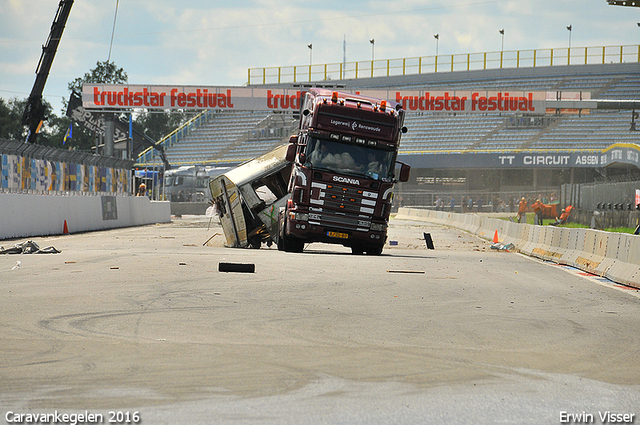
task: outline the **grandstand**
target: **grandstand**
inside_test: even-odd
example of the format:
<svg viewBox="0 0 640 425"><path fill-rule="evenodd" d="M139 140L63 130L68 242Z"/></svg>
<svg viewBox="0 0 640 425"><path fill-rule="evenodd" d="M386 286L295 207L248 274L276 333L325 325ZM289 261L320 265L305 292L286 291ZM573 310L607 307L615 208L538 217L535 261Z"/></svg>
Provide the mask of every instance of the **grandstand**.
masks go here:
<svg viewBox="0 0 640 425"><path fill-rule="evenodd" d="M189 165L237 165L271 150L280 144L290 135L296 125L291 114L280 114L263 111L242 111L216 110L203 113L159 142L165 146L167 159L172 166ZM147 167L160 166L158 156L151 149L147 149L138 160L138 166Z"/></svg>
<svg viewBox="0 0 640 425"><path fill-rule="evenodd" d="M521 167L515 170L506 166L495 167L495 155L544 155L560 153L601 156L616 145L632 146L640 144L640 132L632 130L632 111L601 110L560 111L551 110L544 116L515 115L511 113L475 114L455 113L407 112L405 124L409 131L402 137L399 158L413 166L412 180L402 186L401 190L416 189L434 191L467 191L490 190L494 192L557 189L564 183L591 182L604 176L639 174L637 165L609 160L605 166L579 167L564 163L553 167ZM326 81L317 84L366 90L392 89L444 91L515 91L578 92L588 93L592 99L611 100L640 99L640 62L473 70ZM287 141L289 134L296 129L294 115L285 113L214 111L208 122L167 149L169 163L177 164L235 165L260 155ZM268 87L309 87L312 83L284 83ZM144 160L141 165L151 165L154 161Z"/></svg>

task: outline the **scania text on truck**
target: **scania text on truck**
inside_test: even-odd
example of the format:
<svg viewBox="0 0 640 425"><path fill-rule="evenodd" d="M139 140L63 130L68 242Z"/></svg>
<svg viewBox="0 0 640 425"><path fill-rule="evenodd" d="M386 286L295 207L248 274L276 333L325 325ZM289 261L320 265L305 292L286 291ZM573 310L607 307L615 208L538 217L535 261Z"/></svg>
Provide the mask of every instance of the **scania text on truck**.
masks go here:
<svg viewBox="0 0 640 425"><path fill-rule="evenodd" d="M395 102L312 87L306 94L301 106L299 132L291 137L286 156L293 164L288 190L291 194L279 219L278 249L291 252L302 252L306 243L317 242L340 244L351 248L354 254L381 255L387 236L388 221L393 197L393 185L398 181L407 182L411 167L399 162L399 176L396 180L396 159L401 136L407 129L403 126L404 114L401 105Z"/></svg>

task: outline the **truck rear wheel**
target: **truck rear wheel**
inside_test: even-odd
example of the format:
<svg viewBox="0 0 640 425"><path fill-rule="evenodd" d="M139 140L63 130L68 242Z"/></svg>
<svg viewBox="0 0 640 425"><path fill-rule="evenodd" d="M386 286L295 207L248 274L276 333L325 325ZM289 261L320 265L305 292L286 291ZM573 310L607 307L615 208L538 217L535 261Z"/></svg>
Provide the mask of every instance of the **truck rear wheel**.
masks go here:
<svg viewBox="0 0 640 425"><path fill-rule="evenodd" d="M261 238L256 236L249 239L249 244L252 249L260 249L261 247Z"/></svg>

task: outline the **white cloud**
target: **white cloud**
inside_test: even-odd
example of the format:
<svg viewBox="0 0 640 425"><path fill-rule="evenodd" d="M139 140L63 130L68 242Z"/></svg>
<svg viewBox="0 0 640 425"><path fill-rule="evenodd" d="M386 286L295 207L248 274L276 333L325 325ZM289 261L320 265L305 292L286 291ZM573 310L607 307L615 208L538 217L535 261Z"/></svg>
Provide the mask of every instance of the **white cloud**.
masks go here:
<svg viewBox="0 0 640 425"><path fill-rule="evenodd" d="M221 85L241 85L247 82L247 68L287 66L308 66L309 60L308 43L313 43L313 64L341 63L343 56L343 37L347 40L347 61L368 61L371 57L371 38L375 39L375 59L388 59L433 55L435 51L434 33L440 34L439 52L443 55L498 51L501 47L499 29L505 28L505 50L566 47L568 40L566 25L573 25L572 46L622 45L640 43L639 10L607 5L605 0L409 0L401 2L377 1L312 0L302 3L279 0L239 0L223 4L206 0L128 0L120 3L111 60L128 72L131 82L146 83ZM12 97L11 92L29 94L35 78L34 71L58 4L49 0L9 0L0 17L0 97ZM52 102L59 102L58 96L67 94L66 84L108 58L115 2L99 0L85 0L74 4L45 91Z"/></svg>

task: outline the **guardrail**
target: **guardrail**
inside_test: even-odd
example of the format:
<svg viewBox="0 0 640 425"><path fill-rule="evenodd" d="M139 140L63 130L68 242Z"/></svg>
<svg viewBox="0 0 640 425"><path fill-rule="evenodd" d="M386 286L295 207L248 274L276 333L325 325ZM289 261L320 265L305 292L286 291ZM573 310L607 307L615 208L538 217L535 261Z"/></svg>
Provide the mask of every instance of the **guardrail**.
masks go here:
<svg viewBox="0 0 640 425"><path fill-rule="evenodd" d="M478 70L510 68L577 65L632 62L640 62L640 45L622 45L620 46L574 47L525 50L515 50L416 57L393 59L385 59L352 62L257 68L248 68L248 84L273 84L336 80L409 75L428 73Z"/></svg>
<svg viewBox="0 0 640 425"><path fill-rule="evenodd" d="M559 264L572 266L593 274L604 277L617 283L640 288L640 236L630 234L608 232L590 229L579 229L521 224L474 214L460 214L408 208L400 208L396 218L422 220L459 228L475 234L484 239L491 240L497 230L501 244L513 243L519 252Z"/></svg>

